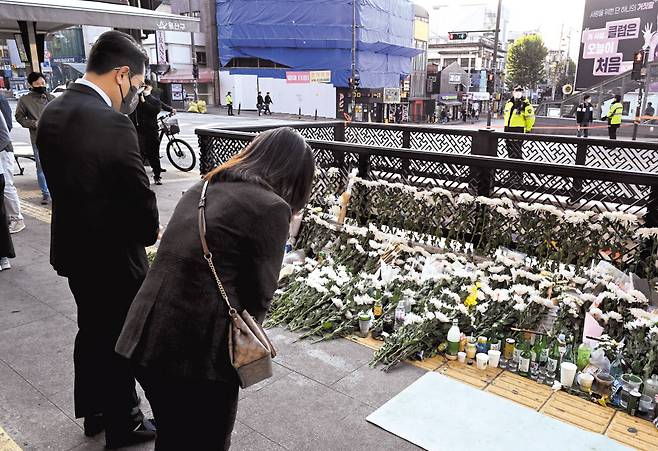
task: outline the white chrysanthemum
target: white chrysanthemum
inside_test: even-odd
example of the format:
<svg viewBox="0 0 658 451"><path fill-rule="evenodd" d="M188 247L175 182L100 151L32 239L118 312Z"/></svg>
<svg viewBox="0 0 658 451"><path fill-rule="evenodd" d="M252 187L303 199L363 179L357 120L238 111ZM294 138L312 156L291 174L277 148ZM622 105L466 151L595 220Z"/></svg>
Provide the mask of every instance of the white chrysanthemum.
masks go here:
<svg viewBox="0 0 658 451"><path fill-rule="evenodd" d="M607 312L606 314L609 319L614 320L618 322L620 322L623 320L623 316L619 313L614 311L609 311L611 312Z"/></svg>
<svg viewBox="0 0 658 451"><path fill-rule="evenodd" d="M416 324L417 323L422 323L424 320L422 316L415 314L410 312L405 315L404 325Z"/></svg>
<svg viewBox="0 0 658 451"><path fill-rule="evenodd" d="M590 211L581 211L566 210L564 213L563 220L568 223L573 224L581 224L586 222L590 220L594 213Z"/></svg>
<svg viewBox="0 0 658 451"><path fill-rule="evenodd" d="M520 303L515 304L513 308L518 311L521 312L523 312L527 307L528 306L524 303L520 302Z"/></svg>
<svg viewBox="0 0 658 451"><path fill-rule="evenodd" d="M353 315L351 311L347 310L345 313L345 316L347 320L349 320L353 319Z"/></svg>
<svg viewBox="0 0 658 451"><path fill-rule="evenodd" d="M658 228L654 227L655 228L638 228L635 233L635 236L641 238L658 238Z"/></svg>
<svg viewBox="0 0 658 451"><path fill-rule="evenodd" d="M599 308L592 306L589 310L590 315L591 315L595 318L599 318L603 313Z"/></svg>
<svg viewBox="0 0 658 451"><path fill-rule="evenodd" d="M344 307L343 301L341 299L337 298L332 298L332 302L336 308L341 309Z"/></svg>
<svg viewBox="0 0 658 451"><path fill-rule="evenodd" d="M335 175L339 173L339 169L336 167L330 167L327 171L328 175Z"/></svg>
<svg viewBox="0 0 658 451"><path fill-rule="evenodd" d="M605 218L612 222L620 223L626 226L638 223L639 219L637 215L616 211L611 212L605 212L601 213L601 217Z"/></svg>
<svg viewBox="0 0 658 451"><path fill-rule="evenodd" d="M473 203L475 199L473 196L467 193L461 193L458 197L456 201L457 204L462 204Z"/></svg>

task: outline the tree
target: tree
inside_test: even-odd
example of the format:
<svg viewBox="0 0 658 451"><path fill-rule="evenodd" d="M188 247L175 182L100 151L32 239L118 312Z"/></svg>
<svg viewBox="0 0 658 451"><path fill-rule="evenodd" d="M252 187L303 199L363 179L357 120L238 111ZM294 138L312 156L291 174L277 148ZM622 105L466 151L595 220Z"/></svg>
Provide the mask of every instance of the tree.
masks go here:
<svg viewBox="0 0 658 451"><path fill-rule="evenodd" d="M518 39L509 47L508 52L506 66L506 85L511 89L517 85L527 88L535 89L541 81L545 79L545 69L544 64L548 51L541 37L537 35L527 35Z"/></svg>

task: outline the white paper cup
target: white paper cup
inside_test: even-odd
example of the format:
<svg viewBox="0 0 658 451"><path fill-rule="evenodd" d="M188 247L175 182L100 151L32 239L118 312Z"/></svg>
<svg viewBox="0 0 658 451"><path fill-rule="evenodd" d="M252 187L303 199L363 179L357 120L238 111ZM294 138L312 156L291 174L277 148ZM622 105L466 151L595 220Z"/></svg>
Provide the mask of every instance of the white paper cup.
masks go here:
<svg viewBox="0 0 658 451"><path fill-rule="evenodd" d="M466 358L466 353L464 352L458 352L457 357L458 361L462 363L464 363Z"/></svg>
<svg viewBox="0 0 658 451"><path fill-rule="evenodd" d="M573 385L574 381L576 375L577 367L574 363L568 362L562 362L560 366L561 369L560 378L561 385L565 387L570 387Z"/></svg>
<svg viewBox="0 0 658 451"><path fill-rule="evenodd" d="M486 370L489 358L488 354L482 353L478 353L476 356L476 364L478 369L481 370Z"/></svg>
<svg viewBox="0 0 658 451"><path fill-rule="evenodd" d="M583 391L589 392L591 390L594 379L593 375L589 373L580 373L580 374L577 379L578 379L578 383Z"/></svg>
<svg viewBox="0 0 658 451"><path fill-rule="evenodd" d="M497 350L489 350L488 353L488 365L493 368L497 368L498 367L501 354L501 351Z"/></svg>

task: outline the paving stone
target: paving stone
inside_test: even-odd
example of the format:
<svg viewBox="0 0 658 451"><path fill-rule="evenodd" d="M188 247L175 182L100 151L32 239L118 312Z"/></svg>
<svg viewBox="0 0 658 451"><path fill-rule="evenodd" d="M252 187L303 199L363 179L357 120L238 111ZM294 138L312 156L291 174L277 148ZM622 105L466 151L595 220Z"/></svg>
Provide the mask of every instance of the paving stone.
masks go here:
<svg viewBox="0 0 658 451"><path fill-rule="evenodd" d="M15 327L21 326L25 324L52 316L58 314L55 310L35 298L20 288L14 285L10 286L3 285L0 294L0 331L6 330ZM0 273L0 282L2 282L5 274Z"/></svg>
<svg viewBox="0 0 658 451"><path fill-rule="evenodd" d="M286 450L275 443L257 432L244 436L237 437L234 441L232 438L231 449L233 451L273 451Z"/></svg>
<svg viewBox="0 0 658 451"><path fill-rule="evenodd" d="M273 383L279 379L291 373L291 370L277 363L276 364L276 358L273 364L273 376L259 383L245 389L241 389L239 393L239 399L242 399L252 394Z"/></svg>
<svg viewBox="0 0 658 451"><path fill-rule="evenodd" d="M268 331L268 335L279 351L276 361L287 368L324 384L330 385L334 383L372 359L372 351L362 346L344 339L339 339L315 343L311 339L299 340L299 334L293 333L280 328L273 328Z"/></svg>
<svg viewBox="0 0 658 451"><path fill-rule="evenodd" d="M349 415L363 404L324 385L296 373L291 373L241 401L238 410L238 420L283 447L294 450L317 449L325 450L336 438L336 423Z"/></svg>
<svg viewBox="0 0 658 451"><path fill-rule="evenodd" d="M386 373L379 368L372 368L367 365L364 365L332 385L333 388L372 407L377 408L392 398L423 375L427 373L427 371L408 364L401 364Z"/></svg>
<svg viewBox="0 0 658 451"><path fill-rule="evenodd" d="M61 315L55 315L48 318L0 332L0 358L26 379L46 396L65 390L73 384L73 366L72 359L74 339L77 328L74 322Z"/></svg>
<svg viewBox="0 0 658 451"><path fill-rule="evenodd" d="M0 362L0 421L4 429L23 450L66 450L76 447L85 441L82 429L15 372L6 363Z"/></svg>

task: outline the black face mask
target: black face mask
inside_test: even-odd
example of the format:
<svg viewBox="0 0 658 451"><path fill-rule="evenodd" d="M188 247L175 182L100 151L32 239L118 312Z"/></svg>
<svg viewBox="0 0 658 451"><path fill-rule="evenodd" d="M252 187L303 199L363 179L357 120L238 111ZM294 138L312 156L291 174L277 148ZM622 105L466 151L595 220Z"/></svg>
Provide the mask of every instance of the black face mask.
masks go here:
<svg viewBox="0 0 658 451"><path fill-rule="evenodd" d="M32 87L31 90L36 93L41 94L46 94L47 90L45 86L40 86L36 87Z"/></svg>
<svg viewBox="0 0 658 451"><path fill-rule="evenodd" d="M128 92L125 97L124 97L121 85L119 85L120 93L122 97L121 105L119 111L124 114L128 115L132 114L135 110L139 102L139 95L144 90L136 88L130 83L130 87ZM130 82L131 76L130 71L128 74Z"/></svg>

